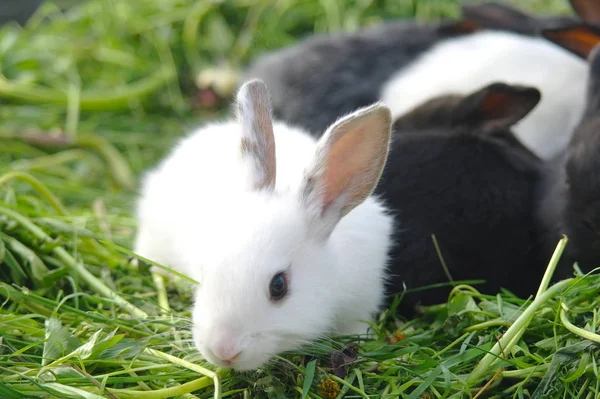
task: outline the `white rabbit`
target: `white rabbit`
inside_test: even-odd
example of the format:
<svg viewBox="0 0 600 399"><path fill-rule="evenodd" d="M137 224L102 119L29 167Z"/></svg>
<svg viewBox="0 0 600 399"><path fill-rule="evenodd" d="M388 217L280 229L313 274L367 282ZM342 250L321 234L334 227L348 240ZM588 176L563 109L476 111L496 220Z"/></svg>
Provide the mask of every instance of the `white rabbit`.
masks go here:
<svg viewBox="0 0 600 399"><path fill-rule="evenodd" d="M507 32L485 31L440 43L388 80L382 87L380 100L390 107L394 120L427 100L443 93L463 95L495 82L536 87L541 91L542 97L537 107L513 128L517 137L541 158L549 159L565 148L585 109L586 76L588 67L585 61L542 38L525 36Z"/></svg>
<svg viewBox="0 0 600 399"><path fill-rule="evenodd" d="M236 96L237 120L210 124L197 130L183 140L159 166L145 176L138 208L139 226L135 252L152 260L163 263L198 280L193 313L193 340L203 356L213 364L243 370L256 369L277 353L294 349L317 338L331 334L355 334L368 332L368 322L383 303L385 278L393 221L382 204L371 194L379 179L388 154L391 125L390 110L379 103L361 109L336 121L318 142L302 130L272 121L269 94L263 81L255 80L243 84Z"/></svg>

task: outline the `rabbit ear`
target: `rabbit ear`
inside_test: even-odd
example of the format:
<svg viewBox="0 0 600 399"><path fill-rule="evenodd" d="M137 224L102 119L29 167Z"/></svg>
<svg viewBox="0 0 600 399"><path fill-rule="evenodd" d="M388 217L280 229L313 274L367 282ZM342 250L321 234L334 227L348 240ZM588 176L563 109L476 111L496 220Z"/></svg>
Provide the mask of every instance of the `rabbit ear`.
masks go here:
<svg viewBox="0 0 600 399"><path fill-rule="evenodd" d="M473 4L468 4L460 6L464 17L483 27L490 29L499 29L513 32L524 33L531 33L535 32L537 25L536 19L516 8L503 4L489 2L491 3Z"/></svg>
<svg viewBox="0 0 600 399"><path fill-rule="evenodd" d="M304 204L314 217L315 235L325 238L333 231L339 220L371 195L379 180L388 155L391 131L391 113L388 107L381 104L370 105L340 119L330 126L318 144L313 164L308 168L300 193Z"/></svg>
<svg viewBox="0 0 600 399"><path fill-rule="evenodd" d="M240 147L242 159L249 167L249 183L252 189L265 189L274 190L276 178L276 161L275 144L271 113L271 104L267 87L261 80L251 80L242 85L237 94L236 105L238 120L242 127L242 135Z"/></svg>
<svg viewBox="0 0 600 399"><path fill-rule="evenodd" d="M572 7L581 18L585 22L592 25L600 25L600 2L597 0L569 0Z"/></svg>
<svg viewBox="0 0 600 399"><path fill-rule="evenodd" d="M577 24L566 27L551 29L546 29L542 31L542 35L549 40L582 58L587 58L591 52L600 42L600 29L584 24Z"/></svg>
<svg viewBox="0 0 600 399"><path fill-rule="evenodd" d="M455 123L462 124L466 124L480 128L484 133L496 131L508 128L522 119L537 105L541 98L541 92L535 88L515 85L509 85L501 83L494 83L476 92L465 97L458 103L455 115Z"/></svg>

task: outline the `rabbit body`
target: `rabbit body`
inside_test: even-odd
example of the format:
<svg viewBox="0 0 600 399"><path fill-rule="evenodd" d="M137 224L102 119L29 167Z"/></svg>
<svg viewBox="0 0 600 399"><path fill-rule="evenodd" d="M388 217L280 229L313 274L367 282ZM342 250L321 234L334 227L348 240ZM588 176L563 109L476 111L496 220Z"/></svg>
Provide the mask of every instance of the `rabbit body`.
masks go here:
<svg viewBox="0 0 600 399"><path fill-rule="evenodd" d="M277 122L271 124L266 88L259 81L252 81L239 90L239 120L210 124L199 129L183 140L159 166L145 176L138 206L139 229L135 247L138 254L188 275L199 282L194 294L193 333L196 345L205 358L217 365L234 367L241 370L256 368L278 353L296 348L324 335L365 333L372 318L383 302L383 287L393 221L377 199L369 196L376 184L387 155L391 122L387 108L375 106L340 119L318 142L302 130ZM281 299L277 293L287 286ZM352 162L340 163L351 157Z"/></svg>
<svg viewBox="0 0 600 399"><path fill-rule="evenodd" d="M395 215L397 228L394 234L388 290L393 293L437 283L450 282L432 239L434 234L451 277L455 280L486 279L486 284L475 287L493 295L502 287L524 297L534 292L543 272L537 226L533 210L535 206L535 191L541 175L541 161L514 137L509 127L534 107L539 99L534 88L521 89L501 84L495 84L467 96L442 96L423 104L395 121L389 158L376 191ZM427 305L446 302L451 286L407 294L400 305L402 313L411 314L416 303Z"/></svg>
<svg viewBox="0 0 600 399"><path fill-rule="evenodd" d="M393 117L399 117L426 100L441 94L466 94L480 87L496 82L537 87L542 93L541 102L533 111L513 127L514 132L521 142L543 159L550 159L565 148L583 113L585 93L585 79L581 79L587 72L587 66L584 61L543 39L504 32L488 31L450 40L437 45L400 71L383 85L381 100L391 108Z"/></svg>

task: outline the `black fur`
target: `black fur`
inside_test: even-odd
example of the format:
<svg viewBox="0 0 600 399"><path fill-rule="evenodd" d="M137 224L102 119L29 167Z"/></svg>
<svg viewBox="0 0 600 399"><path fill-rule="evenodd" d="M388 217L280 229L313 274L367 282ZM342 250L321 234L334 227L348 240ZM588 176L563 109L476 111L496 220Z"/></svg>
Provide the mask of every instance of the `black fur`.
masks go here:
<svg viewBox="0 0 600 399"><path fill-rule="evenodd" d="M588 89L587 106L583 119L575 131L566 151L548 164L541 191L542 199L539 214L541 223L547 230L548 247L554 246L564 233L569 239L563 261L557 275L558 278L568 277L572 272L571 266L575 261L586 272L600 265L600 47L596 47L590 57L590 70L588 78Z"/></svg>
<svg viewBox="0 0 600 399"><path fill-rule="evenodd" d="M461 22L448 22L441 24L426 24L405 21L385 23L375 27L366 28L354 33L315 36L291 47L262 56L252 64L243 79L258 78L264 81L269 89L273 103L273 114L277 118L306 129L316 136L322 135L326 128L340 116L376 102L379 98L381 86L395 73L400 70L441 40L464 34L476 28Z"/></svg>
<svg viewBox="0 0 600 399"><path fill-rule="evenodd" d="M540 259L540 243L533 213L536 188L541 177L541 161L520 143L510 130L510 126L534 108L541 96L537 89L497 84L493 84L468 96L444 96L429 101L395 121L393 139L388 160L376 192L393 211L396 223L391 265L390 293L401 293L404 284L410 288L448 281L434 246L431 234L435 235L453 280L484 279L488 282L477 288L494 295L502 286L523 297L534 293L543 273L543 263ZM410 316L415 303L430 304L446 302L450 287L424 291L405 297L400 311Z"/></svg>

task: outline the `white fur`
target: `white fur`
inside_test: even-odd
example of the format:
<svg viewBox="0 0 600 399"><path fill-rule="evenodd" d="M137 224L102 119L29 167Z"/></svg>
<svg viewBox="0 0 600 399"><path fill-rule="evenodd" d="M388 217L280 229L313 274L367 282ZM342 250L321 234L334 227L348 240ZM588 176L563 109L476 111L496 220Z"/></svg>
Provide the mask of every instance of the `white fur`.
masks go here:
<svg viewBox="0 0 600 399"><path fill-rule="evenodd" d="M442 94L467 94L494 82L532 86L538 88L542 94L541 102L513 128L520 140L543 159L550 159L566 146L583 113L586 87L587 63L561 48L543 39L504 32L487 31L440 43L390 79L383 87L380 99L390 107L394 119L429 99Z"/></svg>
<svg viewBox="0 0 600 399"><path fill-rule="evenodd" d="M182 140L165 160L144 178L138 208L139 230L135 249L138 254L171 267L198 280L193 313L195 343L205 358L216 365L225 365L209 349L224 336L231 336L242 353L232 367L242 370L257 368L277 353L293 349L327 334L365 333L368 326L361 320L370 320L382 302L384 274L390 242L392 219L378 201L371 197L342 218L327 240L316 238L310 227L311 214L301 199L300 191L306 170L313 163L317 143L305 132L278 122L273 123L276 153L276 190L249 190L240 156L241 125L235 121L207 124ZM289 295L280 303L272 303L268 296L269 282L276 273L289 267Z"/></svg>

